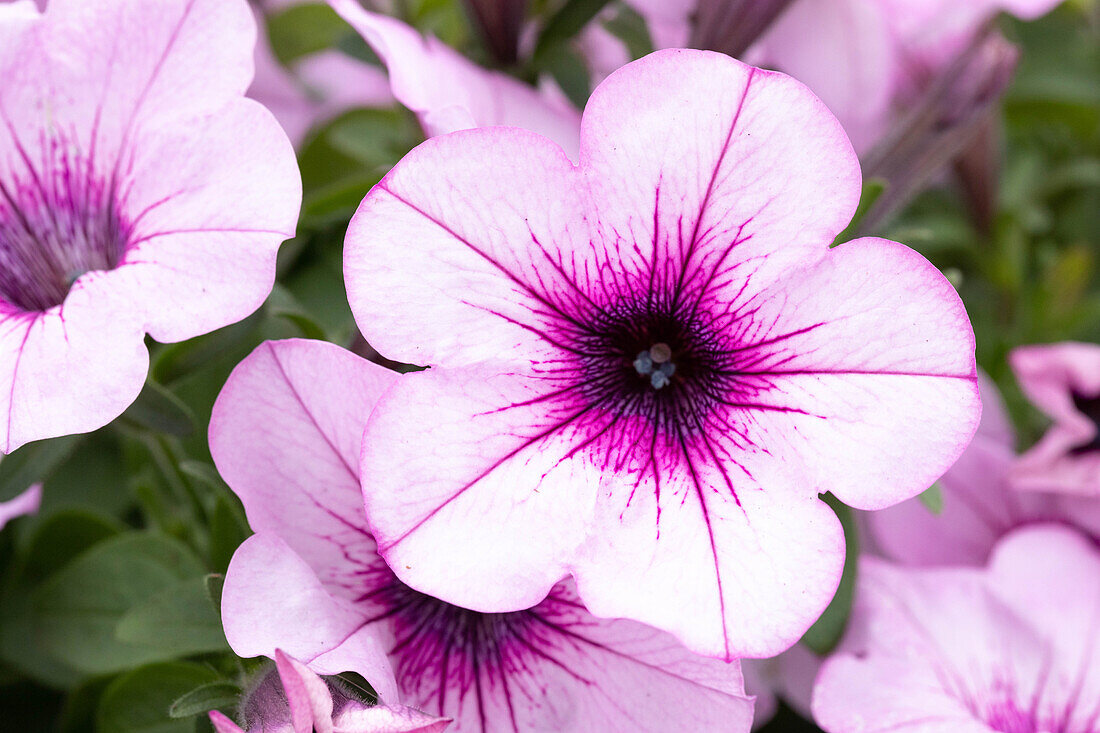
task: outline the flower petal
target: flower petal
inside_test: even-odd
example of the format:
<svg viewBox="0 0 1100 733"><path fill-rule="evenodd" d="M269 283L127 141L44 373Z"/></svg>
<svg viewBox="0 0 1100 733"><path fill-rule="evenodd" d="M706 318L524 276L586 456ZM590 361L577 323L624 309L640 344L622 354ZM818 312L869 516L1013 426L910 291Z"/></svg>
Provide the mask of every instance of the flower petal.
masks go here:
<svg viewBox="0 0 1100 733"><path fill-rule="evenodd" d="M840 120L857 151L865 152L884 131L894 88L895 51L885 13L877 3L863 0L798 0L776 21L753 51L767 67L779 69L807 85Z"/></svg>
<svg viewBox="0 0 1100 733"><path fill-rule="evenodd" d="M544 416L540 405L524 403L534 395L531 384L524 378L486 366L459 370L433 369L403 376L378 404L364 434L361 472L367 513L382 556L404 583L452 603L481 611L512 611L535 605L565 574L569 558L584 539L586 517L592 513L599 476L598 468L572 457L575 421Z"/></svg>
<svg viewBox="0 0 1100 733"><path fill-rule="evenodd" d="M234 554L227 573L222 598L222 617L227 640L235 652L241 657L274 656L277 649L304 661L321 675L354 671L363 675L383 700L396 702L398 695L392 669L381 643L362 632L364 617L351 603L331 596L309 566L284 542L275 535L260 533L246 540Z"/></svg>
<svg viewBox="0 0 1100 733"><path fill-rule="evenodd" d="M831 491L842 501L859 509L878 509L898 503L928 488L963 452L979 424L981 405L976 382L973 331L959 298L942 274L919 254L902 245L884 240L860 239L834 248L816 265L791 273L782 284L747 304L751 326L735 371L742 382L745 434L750 445L759 447L739 459L751 474L759 463L775 460L789 464L800 485L815 492Z"/></svg>
<svg viewBox="0 0 1100 733"><path fill-rule="evenodd" d="M990 582L998 596L1050 638L1060 675L1056 677L1063 699L1069 700L1064 730L1086 729L1094 724L1100 708L1100 667L1096 663L1100 650L1100 555L1087 537L1064 526L1044 525L1023 529L1008 536L996 549L990 562ZM1058 698L1053 690L1048 696Z"/></svg>
<svg viewBox="0 0 1100 733"><path fill-rule="evenodd" d="M309 564L331 591L347 596L356 594L356 571L376 561L375 544L367 528L363 510L358 468L361 436L369 414L382 393L396 381L398 375L334 345L318 341L292 340L263 343L233 370L214 407L210 429L210 448L219 472L242 501L253 530L275 533Z"/></svg>
<svg viewBox="0 0 1100 733"><path fill-rule="evenodd" d="M102 273L90 273L79 279L62 305L40 314L9 310L0 302L0 413L0 452L9 453L29 441L97 430L121 414L139 395L148 369L148 353L142 338L141 325L126 303L112 291Z"/></svg>
<svg viewBox="0 0 1100 733"><path fill-rule="evenodd" d="M335 721L338 730L356 733L441 733L453 722L448 718L440 718L409 707L398 705L377 705L372 707L350 707L338 714Z"/></svg>
<svg viewBox="0 0 1100 733"><path fill-rule="evenodd" d="M308 667L277 649L275 653L275 662L283 689L286 694L292 723L295 733L333 733L333 699L332 692L326 684Z"/></svg>
<svg viewBox="0 0 1100 733"><path fill-rule="evenodd" d="M42 495L42 484L34 484L10 500L0 502L0 530L13 519L18 517L36 513L40 506Z"/></svg>
<svg viewBox="0 0 1100 733"><path fill-rule="evenodd" d="M826 107L801 84L785 75L755 69L718 53L670 49L654 53L613 73L591 96L582 122L581 167L591 188L601 227L599 246L607 250L606 260L615 264L600 275L613 283L634 277L633 291L641 284L689 302L717 284L735 281L744 287L745 298L761 289L794 264L814 262L851 219L860 196L861 176L858 161L842 128Z"/></svg>
<svg viewBox="0 0 1100 733"><path fill-rule="evenodd" d="M349 226L344 253L345 280L353 313L367 340L385 356L405 362L436 366L455 366L490 359L530 360L530 355L551 348L545 322L573 310L585 296L585 285L578 285L591 241L572 165L557 145L533 133L515 129L494 128L465 131L429 140L410 152L367 196ZM491 173L468 163L472 159L494 161ZM565 251L556 259L551 253L556 247Z"/></svg>
<svg viewBox="0 0 1100 733"><path fill-rule="evenodd" d="M980 371L978 382L983 404L981 421L972 442L959 459L939 480L944 506L939 514L934 513L917 498L863 516L878 548L887 556L903 564L918 565L984 565L998 539L1016 525L1044 513L1044 499L1016 492L1008 485L1008 473L1015 459L1014 438L1003 403L994 383Z"/></svg>
<svg viewBox="0 0 1100 733"><path fill-rule="evenodd" d="M211 710L208 714L211 723L217 733L246 733L230 719L218 710Z"/></svg>
<svg viewBox="0 0 1100 733"><path fill-rule="evenodd" d="M561 584L535 611L538 615L526 629L522 649L512 650L513 659L503 672L483 672L477 685L478 693L452 684L441 699L428 682L425 696L414 695L414 702L425 707L440 706L454 716L457 730L604 731L611 733L632 733L636 731L697 731L718 730L745 733L751 728L753 702L745 694L739 665L693 655L670 635L631 621L595 618L587 612L568 583Z"/></svg>
<svg viewBox="0 0 1100 733"><path fill-rule="evenodd" d="M829 732L863 730L872 733L908 728L935 733L987 733L991 728L981 716L997 710L997 706L1014 703L1024 711L1044 673L1047 648L1035 630L994 595L986 585L982 570L973 569L913 570L894 567L866 558L861 567L862 582L842 649L825 662L816 681L812 704L815 721Z"/></svg>
<svg viewBox="0 0 1100 733"><path fill-rule="evenodd" d="M844 561L843 531L833 511L816 498L770 488L788 486L791 479L775 471L755 474L752 482L744 475L706 460L705 448L688 448L684 454L663 459L684 461L676 470L662 472L658 481L643 467L635 477L627 474L604 483L609 499L601 503L590 541L576 561L573 569L582 597L595 615L628 617L670 631L694 652L727 659L772 656L790 647L820 615L836 591Z"/></svg>
<svg viewBox="0 0 1100 733"><path fill-rule="evenodd" d="M253 100L240 99L222 109L218 114L167 130L138 131L125 185L123 213L134 228L122 264L108 275L145 316L147 332L159 341L180 341L240 320L254 311L269 294L274 278L276 252L281 242L293 236L302 194L300 178L290 143L272 115ZM226 194L232 191L232 205L227 205Z"/></svg>
<svg viewBox="0 0 1100 733"><path fill-rule="evenodd" d="M331 6L361 34L387 66L394 95L401 103L417 114L428 135L432 136L467 128L500 125L520 127L534 131L557 142L571 158L576 158L579 117L576 110L553 102L549 97L507 75L482 69L434 37L423 37L416 30L393 18L366 11L355 0L329 0Z"/></svg>
<svg viewBox="0 0 1100 733"><path fill-rule="evenodd" d="M134 129L159 126L168 118L211 114L245 91L252 76L252 48L257 31L247 3L236 0L163 0L152 13L144 0L119 0L115 2L87 2L83 0L51 0L42 21L26 44L5 45L0 52L0 71L5 79L0 105L11 132L18 130L25 145L38 145L39 136L31 133L50 121L53 128L75 137L67 142L102 159L111 160L126 146ZM141 42L127 42L139 28Z"/></svg>

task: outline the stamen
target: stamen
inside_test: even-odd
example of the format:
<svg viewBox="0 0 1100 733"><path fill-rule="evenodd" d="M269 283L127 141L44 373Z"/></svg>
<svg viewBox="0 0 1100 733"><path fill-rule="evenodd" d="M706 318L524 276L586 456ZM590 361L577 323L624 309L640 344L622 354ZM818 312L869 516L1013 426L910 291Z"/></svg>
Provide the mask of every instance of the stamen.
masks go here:
<svg viewBox="0 0 1100 733"><path fill-rule="evenodd" d="M649 376L651 386L655 389L660 389L668 385L676 369L675 364L671 361L672 349L664 342L656 344L649 349L639 353L633 362L633 366L640 376Z"/></svg>

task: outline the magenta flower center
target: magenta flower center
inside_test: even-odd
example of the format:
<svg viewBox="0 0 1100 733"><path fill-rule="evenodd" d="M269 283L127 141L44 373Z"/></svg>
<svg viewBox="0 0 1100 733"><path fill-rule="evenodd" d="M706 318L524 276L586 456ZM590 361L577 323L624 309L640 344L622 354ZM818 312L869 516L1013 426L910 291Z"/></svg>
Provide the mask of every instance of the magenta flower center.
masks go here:
<svg viewBox="0 0 1100 733"><path fill-rule="evenodd" d="M120 214L112 192L96 175L88 163L61 150L61 143L54 143L48 163L39 170L29 169L15 180L0 181L0 299L25 311L44 311L63 303L74 281L86 272L114 269L122 261L130 229Z"/></svg>
<svg viewBox="0 0 1100 733"><path fill-rule="evenodd" d="M1077 455L1100 450L1100 395L1086 396L1073 391L1072 396L1076 409L1093 423L1094 430L1092 439L1072 448L1071 453Z"/></svg>
<svg viewBox="0 0 1100 733"><path fill-rule="evenodd" d="M697 422L728 387L728 353L713 330L698 316L643 303L639 306L628 306L603 310L592 315L577 339L583 392L590 403L626 417L648 416L655 426L674 427Z"/></svg>

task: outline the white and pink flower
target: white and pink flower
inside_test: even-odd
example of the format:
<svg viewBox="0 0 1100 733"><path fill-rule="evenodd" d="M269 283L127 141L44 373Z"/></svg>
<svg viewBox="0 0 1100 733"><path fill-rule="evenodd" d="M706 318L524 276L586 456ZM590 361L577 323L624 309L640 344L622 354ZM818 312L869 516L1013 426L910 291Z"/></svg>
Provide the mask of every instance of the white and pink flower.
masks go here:
<svg viewBox="0 0 1100 733"><path fill-rule="evenodd" d="M406 156L366 198L349 227L344 275L353 312L368 341L387 357L433 368L401 378L380 402L367 427L361 463L367 509L381 553L401 579L418 590L489 613L537 604L566 573L576 577L581 598L596 615L632 618L671 631L695 651L726 658L775 655L796 641L832 598L843 563L842 528L818 494L827 491L859 509L888 507L927 488L962 452L979 420L972 332L958 297L935 267L901 244L868 238L829 248L852 215L861 191L859 164L839 124L803 84L711 52L666 50L621 68L594 92L582 120L579 165L540 135L512 128L484 128L433 138Z"/></svg>
<svg viewBox="0 0 1100 733"><path fill-rule="evenodd" d="M278 244L293 235L302 190L291 145L268 111L242 96L252 77L253 18L245 0L52 0L43 14L29 2L0 5L0 211L0 451L10 452L28 441L97 429L121 413L140 393L149 363L144 334L165 342L181 341L239 320L258 308L272 288Z"/></svg>
<svg viewBox="0 0 1100 733"><path fill-rule="evenodd" d="M1100 555L1095 544L1068 528L1048 525L1021 529L1005 537L995 548L987 568L912 569L868 557L862 559L861 580L848 635L840 651L824 663L815 685L812 707L815 719L828 733L883 733L901 730L941 733L1043 732L1084 733L1095 730L1100 717L1100 668L1096 664L1100 626Z"/></svg>

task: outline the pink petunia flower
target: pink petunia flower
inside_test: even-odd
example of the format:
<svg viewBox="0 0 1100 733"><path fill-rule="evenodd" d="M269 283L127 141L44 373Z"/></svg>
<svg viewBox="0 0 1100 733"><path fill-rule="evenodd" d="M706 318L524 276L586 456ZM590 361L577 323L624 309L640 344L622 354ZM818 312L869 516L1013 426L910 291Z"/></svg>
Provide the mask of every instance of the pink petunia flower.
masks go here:
<svg viewBox="0 0 1100 733"><path fill-rule="evenodd" d="M41 503L42 493L42 484L34 484L16 496L6 501L0 502L0 530L12 520L18 517L37 513Z"/></svg>
<svg viewBox="0 0 1100 733"><path fill-rule="evenodd" d="M274 114L297 148L303 144L311 130L349 110L361 107L384 107L394 103L385 72L376 66L354 58L336 49L326 49L297 60L291 69L285 68L276 57L266 34L261 32L257 40L255 51L255 76L247 94L263 104ZM264 11L273 12L301 4L302 0L291 0L287 2L261 4Z"/></svg>
<svg viewBox="0 0 1100 733"><path fill-rule="evenodd" d="M579 167L547 139L519 129L477 129L431 139L406 156L367 197L348 228L344 276L353 312L368 341L388 357L433 368L403 377L380 402L367 427L361 463L365 500L381 553L406 584L460 605L496 613L531 606L568 572L577 579L580 595L596 616L631 618L671 631L695 651L721 657L771 656L791 645L822 611L836 588L843 560L842 528L818 494L829 490L856 508L882 508L926 489L961 453L979 421L972 331L957 295L935 267L901 244L870 238L828 248L852 216L861 188L858 162L836 119L799 82L710 52L664 51L619 69L593 93L582 122Z"/></svg>
<svg viewBox="0 0 1100 733"><path fill-rule="evenodd" d="M332 680L323 680L301 662L276 649L275 668L266 672L242 698L239 713L243 728L218 711L210 711L209 717L217 733L441 733L451 722L401 705L367 705L339 683Z"/></svg>
<svg viewBox="0 0 1100 733"><path fill-rule="evenodd" d="M997 541L1004 535L1021 525L1045 522L1061 522L1092 533L1100 540L1100 499L1078 497L1016 490L1009 479L1016 461L1015 434L999 393L990 379L981 373L979 381L983 404L982 420L970 445L957 462L939 481L943 504L940 513L934 513L917 498L863 517L876 547L888 558L906 565L984 565Z"/></svg>
<svg viewBox="0 0 1100 733"><path fill-rule="evenodd" d="M378 398L400 377L328 343L288 340L262 345L233 372L215 407L210 431L211 449L219 471L242 500L255 534L238 549L227 572L222 609L226 635L233 649L242 656L270 655L280 648L322 673L356 670L373 685L384 703L400 702L455 719L455 730L647 731L750 730L753 701L745 696L739 665L693 655L669 635L630 621L599 619L586 612L570 582L557 583L529 608L508 613L481 613L445 603L402 584L377 554L363 509L357 460L363 427Z"/></svg>
<svg viewBox="0 0 1100 733"><path fill-rule="evenodd" d="M1100 499L1100 345L1086 343L1067 342L1056 344L1021 347L1013 351L1009 360L1024 393L1035 405L1053 420L1053 425L1036 445L1024 454L1013 468L1011 479L1015 486L1022 489L1058 492Z"/></svg>
<svg viewBox="0 0 1100 733"><path fill-rule="evenodd" d="M826 661L816 681L812 703L815 720L829 733L875 733L908 730L930 733L1039 733L1045 731L1084 733L1096 730L1100 715L1100 667L1097 663L1100 616L1100 557L1097 547L1067 527L1041 526L1015 531L998 544L987 568L919 569L897 567L873 558L865 558L851 626L842 650Z"/></svg>
<svg viewBox="0 0 1100 733"><path fill-rule="evenodd" d="M293 235L302 190L291 145L268 111L242 96L251 78L254 23L245 0L53 0L43 15L29 2L0 5L0 207L0 450L8 452L31 440L94 430L120 414L141 391L149 361L143 335L165 342L184 340L239 320L255 310L271 290L278 244Z"/></svg>
<svg viewBox="0 0 1100 733"><path fill-rule="evenodd" d="M483 69L434 37L424 37L416 30L396 19L367 11L354 0L329 0L329 4L353 27L359 32L387 66L392 91L397 100L417 115L425 132L429 136L475 127L506 125L530 129L555 141L569 154L575 157L578 144L579 116L575 108L560 96L540 91L505 74Z"/></svg>

